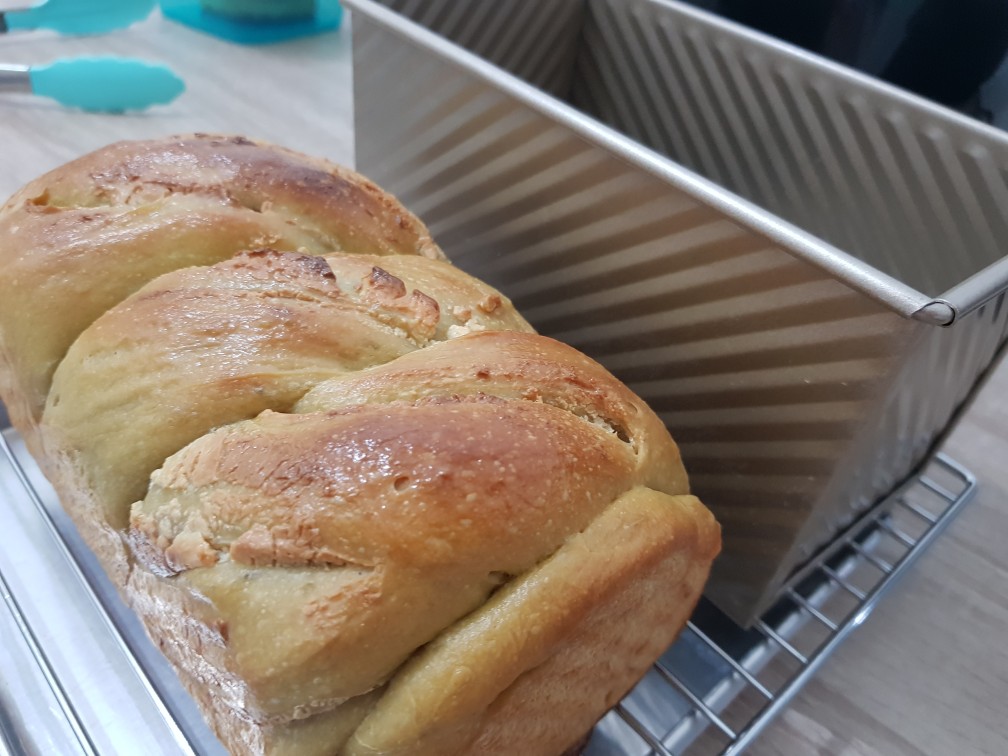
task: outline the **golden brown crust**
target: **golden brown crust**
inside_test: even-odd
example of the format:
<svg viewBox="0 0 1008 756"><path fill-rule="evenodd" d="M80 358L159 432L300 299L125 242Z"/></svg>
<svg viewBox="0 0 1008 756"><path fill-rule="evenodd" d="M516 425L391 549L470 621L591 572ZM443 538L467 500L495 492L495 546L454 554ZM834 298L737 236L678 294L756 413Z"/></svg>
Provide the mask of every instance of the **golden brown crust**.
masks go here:
<svg viewBox="0 0 1008 756"><path fill-rule="evenodd" d="M515 330L472 333L388 363L319 383L295 405L295 413L334 410L365 404L443 396L472 396L481 394L548 404L570 412L630 445L636 456L636 468L646 486L672 494L688 492L688 482L676 446L664 425L639 397L593 360L574 349L553 339Z"/></svg>
<svg viewBox="0 0 1008 756"><path fill-rule="evenodd" d="M221 607L233 607L235 614L226 614L234 653L245 661L240 674L258 694L262 709L271 715L291 710L293 701L341 699L365 693L441 629L480 603L499 581L498 575L520 574L557 549L569 533L579 531L632 480L633 454L623 442L573 415L541 403L473 399L368 405L336 413L295 416L269 413L204 437L170 460L155 476L152 491L133 511L135 533L165 550L168 566L187 573ZM301 624L274 617L267 627L257 623L258 597L234 597L242 574L257 574L259 596L275 581L277 594L289 593L306 580L306 568L325 568L312 581L335 580L323 590L338 593L339 601L325 601L317 592L296 597ZM178 558L178 539L200 543L213 553L206 568ZM355 629L376 642L379 653L373 661ZM418 601L432 605L417 613Z"/></svg>
<svg viewBox="0 0 1008 756"><path fill-rule="evenodd" d="M104 519L119 529L126 527L129 505L144 495L150 474L170 455L216 426L254 417L265 409L288 411L309 388L330 377L384 362L435 341L446 339L451 327L461 322L450 313L458 302L500 296L492 289L444 262L422 258L336 255L324 258L258 249L208 267L185 268L159 277L102 315L75 342L56 371L41 429L50 456L64 454L89 475L80 482L104 504ZM483 328L530 328L504 299L491 315L478 316ZM401 274L402 279L378 266L381 262Z"/></svg>
<svg viewBox="0 0 1008 756"><path fill-rule="evenodd" d="M405 658L483 603L503 579L521 586L539 563L597 520L612 502L646 500L675 521L631 530L651 531L668 556L706 572L717 542L716 529L700 504L674 505L670 497L687 493L686 477L668 432L642 402L596 363L554 340L515 331L468 334L317 385L295 408L300 414L265 413L252 421L222 428L190 444L154 474L149 495L133 507L131 540L153 558L147 566L210 597L229 630L230 673L248 685L242 706L261 722L278 722L310 707L329 708L391 679L394 692ZM643 558L623 578L647 583L647 549L637 543L628 553ZM626 670L616 684L628 686L635 678ZM696 580L689 584L690 602L700 594ZM496 686L499 675L488 672L482 683ZM561 621L557 633L572 632L572 623ZM602 574L618 577L606 558ZM562 606L557 596L536 605ZM705 536L688 535L705 522ZM297 588L307 582L315 587L307 594ZM448 745L439 738L431 753ZM584 564L571 574L591 572Z"/></svg>
<svg viewBox="0 0 1008 756"><path fill-rule="evenodd" d="M342 252L387 255L418 255L444 259L423 224L391 197L362 176L329 163L241 137L194 135L139 142L120 142L80 158L37 179L9 199L0 212L0 300L8 312L35 312L34 318L4 318L0 325L0 393L16 426L28 431L39 419L53 371L74 339L105 311L160 274L186 266L212 264L244 249L263 247L319 254Z"/></svg>
<svg viewBox="0 0 1008 756"><path fill-rule="evenodd" d="M541 402L506 402L494 397L482 396L367 405L330 413L292 416L267 411L252 422L232 425L203 437L169 460L153 477L151 491L132 511L135 528L154 527L165 548L194 521L211 547L230 556L231 561L243 561L234 549L253 525L271 533L272 560L258 553L260 561L279 566L350 564L372 567L388 558L412 568L485 563L485 569L514 573L554 549L569 532L583 528L603 505L634 483L634 455L627 445L592 424ZM277 550L281 542L288 542L286 554Z"/></svg>

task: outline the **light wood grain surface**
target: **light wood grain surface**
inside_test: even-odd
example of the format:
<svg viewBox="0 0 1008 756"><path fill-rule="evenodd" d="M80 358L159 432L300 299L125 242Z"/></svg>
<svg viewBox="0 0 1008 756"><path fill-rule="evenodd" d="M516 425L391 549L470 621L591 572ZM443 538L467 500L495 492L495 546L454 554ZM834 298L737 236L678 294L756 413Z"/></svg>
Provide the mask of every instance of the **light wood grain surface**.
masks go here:
<svg viewBox="0 0 1008 756"><path fill-rule="evenodd" d="M750 752L754 754L867 754L1008 755L1008 468L1008 365L1002 363L946 444L945 451L971 469L981 483L976 497L865 622L844 644Z"/></svg>
<svg viewBox="0 0 1008 756"><path fill-rule="evenodd" d="M753 754L1008 754L1008 420L1008 367L999 369L947 445L947 452L971 468L980 479L980 494L869 619L839 651L752 749ZM248 48L232 45L154 17L134 28L106 36L72 39L36 34L0 37L0 62L37 63L70 56L113 53L166 62L186 81L188 90L177 102L141 114L97 115L66 110L48 100L0 94L0 194L6 196L38 174L111 141L194 131L244 133L351 165L353 160L349 28L317 37L268 47Z"/></svg>

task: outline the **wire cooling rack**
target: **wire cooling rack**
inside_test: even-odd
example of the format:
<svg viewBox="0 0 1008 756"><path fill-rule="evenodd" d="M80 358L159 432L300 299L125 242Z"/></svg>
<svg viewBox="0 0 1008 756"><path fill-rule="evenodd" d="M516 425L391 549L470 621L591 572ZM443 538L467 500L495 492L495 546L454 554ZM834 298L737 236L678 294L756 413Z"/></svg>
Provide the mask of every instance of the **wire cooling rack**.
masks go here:
<svg viewBox="0 0 1008 756"><path fill-rule="evenodd" d="M976 479L960 465L939 453L920 474L852 524L794 578L775 606L753 627L744 631L703 601L683 633L633 691L598 724L585 750L585 756L650 756L738 754L780 713L844 638L863 622L882 596L930 544L975 492ZM0 595L8 612L0 617L0 639L8 654L0 664L17 666L12 677L5 669L0 690L0 754L46 752L95 754L120 752L122 743L136 748L138 736L148 738L147 754L220 754L220 749L171 672L98 569L16 437L0 436L0 495L8 509L0 510L2 533L11 542L31 541L31 557L48 554L49 562L39 568L0 549ZM43 612L50 589L39 580L52 580L52 592L67 583L89 592L78 607L52 606L51 611L75 612L74 621L88 629L88 645L77 635L61 641ZM24 744L31 733L46 732L49 742ZM138 709L124 717L122 701ZM121 728L134 720L139 723L132 730Z"/></svg>
<svg viewBox="0 0 1008 756"><path fill-rule="evenodd" d="M750 630L742 630L707 603L702 603L678 641L663 656L644 679L597 727L586 753L592 756L617 753L633 756L685 754L740 754L768 726L843 640L866 619L886 591L890 589L975 493L976 480L968 470L940 453L921 472L890 497L854 522L792 580L774 607Z"/></svg>

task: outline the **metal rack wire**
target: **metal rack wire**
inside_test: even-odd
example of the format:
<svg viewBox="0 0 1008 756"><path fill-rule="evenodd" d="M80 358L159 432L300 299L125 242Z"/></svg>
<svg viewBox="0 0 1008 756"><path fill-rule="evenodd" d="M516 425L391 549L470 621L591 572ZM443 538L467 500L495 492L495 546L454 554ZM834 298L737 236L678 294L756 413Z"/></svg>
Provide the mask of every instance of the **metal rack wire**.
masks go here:
<svg viewBox="0 0 1008 756"><path fill-rule="evenodd" d="M754 627L744 631L703 601L683 633L633 691L598 724L585 751L586 756L671 756L675 754L737 754L743 751L787 705L832 652L866 618L884 594L911 565L974 494L976 479L957 463L939 453L923 472L853 523L794 578L778 602ZM138 630L124 627L124 607L116 607L96 582L105 579L81 560L87 558L54 511L55 503L42 496L7 439L0 433L0 448L24 493L23 509L36 515L68 567L92 595L101 626L117 636L123 653L131 657L127 667L145 680L142 686L173 733L173 752L216 753L220 747L205 733L196 732L178 713L180 703L165 682L165 670L152 669L148 651L138 646ZM74 704L32 623L0 570L0 595L23 640L24 653L34 658L40 681L51 689L55 712L61 712L83 754L99 752ZM11 739L0 737L0 751L11 752Z"/></svg>
<svg viewBox="0 0 1008 756"><path fill-rule="evenodd" d="M976 481L970 472L941 453L922 472L885 501L856 520L794 578L775 606L748 632L737 627L710 606L702 604L676 644L662 657L648 676L599 725L587 752L593 756L618 752L633 756L687 754L738 754L751 744L854 629L862 624L880 600L975 493Z"/></svg>

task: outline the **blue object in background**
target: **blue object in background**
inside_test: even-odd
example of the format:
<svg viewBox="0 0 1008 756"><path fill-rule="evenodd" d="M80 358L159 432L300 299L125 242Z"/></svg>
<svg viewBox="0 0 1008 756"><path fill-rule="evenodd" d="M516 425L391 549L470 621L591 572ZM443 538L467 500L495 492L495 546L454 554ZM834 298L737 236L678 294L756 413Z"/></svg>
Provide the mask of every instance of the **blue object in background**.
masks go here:
<svg viewBox="0 0 1008 756"><path fill-rule="evenodd" d="M149 16L156 4L156 0L48 0L43 4L22 10L6 11L1 14L2 24L1 30L49 29L64 34L95 34L126 27ZM30 4L32 0L25 0L25 4Z"/></svg>
<svg viewBox="0 0 1008 756"><path fill-rule="evenodd" d="M161 0L162 14L167 18L220 38L243 44L268 44L321 33L338 29L342 21L343 9L337 0L317 0L316 12L313 18L290 21L244 21L204 12L200 0Z"/></svg>
<svg viewBox="0 0 1008 756"><path fill-rule="evenodd" d="M91 111L115 112L143 109L153 105L169 103L185 90L184 82L167 67L133 59L107 57L60 60L44 66L34 66L29 70L32 89L35 94L50 97L65 105Z"/></svg>

